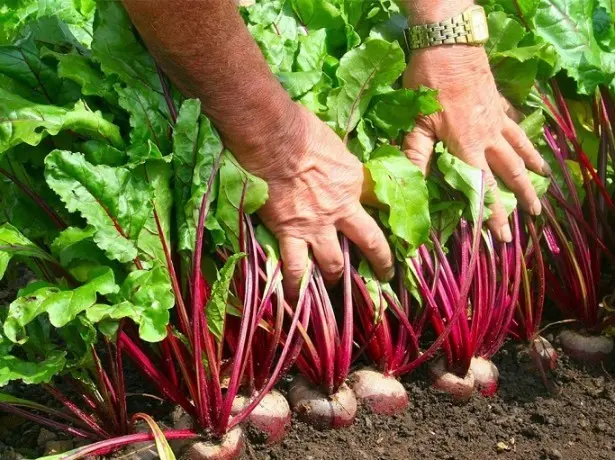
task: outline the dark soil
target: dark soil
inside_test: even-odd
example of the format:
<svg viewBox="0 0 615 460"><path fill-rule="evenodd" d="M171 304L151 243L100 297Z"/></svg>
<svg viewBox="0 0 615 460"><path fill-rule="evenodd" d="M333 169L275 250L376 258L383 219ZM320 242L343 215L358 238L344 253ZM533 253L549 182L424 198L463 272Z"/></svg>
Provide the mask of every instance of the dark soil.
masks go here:
<svg viewBox="0 0 615 460"><path fill-rule="evenodd" d="M295 459L312 460L414 459L429 460L488 460L492 459L549 460L615 460L615 378L615 363L611 362L603 365L585 366L573 363L562 354L554 380L561 390L556 397L547 392L538 374L532 367L526 354L518 351L514 344L508 344L494 359L501 373L501 385L496 397L486 398L477 395L466 405L456 405L445 395L430 388L425 373L420 371L408 377L404 382L410 394L410 406L406 413L395 417L380 417L361 412L354 426L348 429L332 432L319 432L296 420L288 437L279 445L269 448L251 445L245 458L291 460Z"/></svg>
<svg viewBox="0 0 615 460"><path fill-rule="evenodd" d="M507 344L495 359L501 373L501 385L496 397L486 398L477 395L466 405L453 404L447 396L430 388L424 371L419 370L404 380L410 396L410 406L404 414L393 417L382 417L360 412L355 425L348 429L328 432L317 431L296 420L289 435L281 444L269 448L255 444L249 445L243 460L325 460L401 459L442 460L488 460L492 459L519 460L615 460L615 377L615 361L598 365L584 365L572 362L562 354L553 379L561 391L555 396L547 392L537 372L533 369L528 357L513 344ZM14 417L0 414L0 459L5 460L22 457L13 455L9 446L28 459L42 454L42 446L37 446L38 426ZM149 400L147 406L138 409L153 412L160 417L164 406ZM12 390L25 390L29 398L38 399L33 389L21 387Z"/></svg>

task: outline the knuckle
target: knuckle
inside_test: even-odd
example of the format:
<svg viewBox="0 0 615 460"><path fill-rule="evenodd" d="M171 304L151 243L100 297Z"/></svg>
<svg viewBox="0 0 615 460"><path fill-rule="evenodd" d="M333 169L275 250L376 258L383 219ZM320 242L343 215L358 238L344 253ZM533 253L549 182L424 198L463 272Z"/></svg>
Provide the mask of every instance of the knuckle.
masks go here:
<svg viewBox="0 0 615 460"><path fill-rule="evenodd" d="M287 276L295 278L299 278L302 276L305 269L305 265L293 260L284 263L284 270Z"/></svg>
<svg viewBox="0 0 615 460"><path fill-rule="evenodd" d="M404 152L407 158L413 163L418 166L421 166L426 164L428 160L427 155L423 153L418 151L411 147L408 147Z"/></svg>
<svg viewBox="0 0 615 460"><path fill-rule="evenodd" d="M343 259L336 259L328 262L322 267L323 271L328 274L333 275L337 275L343 272L344 268L344 263Z"/></svg>
<svg viewBox="0 0 615 460"><path fill-rule="evenodd" d="M374 230L370 232L365 236L364 241L364 250L368 251L371 253L377 252L381 249L382 245L382 236L380 230Z"/></svg>
<svg viewBox="0 0 615 460"><path fill-rule="evenodd" d="M488 188L492 190L493 190L497 189L498 183L497 185L497 181L495 178L492 174L487 174L485 178L485 183Z"/></svg>

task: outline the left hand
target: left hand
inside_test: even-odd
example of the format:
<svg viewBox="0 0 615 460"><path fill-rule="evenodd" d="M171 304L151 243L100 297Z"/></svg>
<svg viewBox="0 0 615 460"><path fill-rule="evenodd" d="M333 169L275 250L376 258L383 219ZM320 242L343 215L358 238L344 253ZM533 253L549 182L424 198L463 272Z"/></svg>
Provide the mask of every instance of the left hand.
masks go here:
<svg viewBox="0 0 615 460"><path fill-rule="evenodd" d="M523 131L508 115L510 107L498 92L489 64L487 54L483 48L464 45L454 45L429 48L414 51L404 75L404 87L415 88L422 85L439 90L439 98L443 111L419 120L414 130L408 134L404 142L404 152L424 173L428 171L435 143L440 140L446 144L450 152L469 164L485 171L487 186L495 193L496 201L491 207L492 215L488 224L497 240L511 242L512 236L506 212L499 199L495 174L515 193L521 206L531 214L538 215L541 211L541 204L526 171L526 167L537 173L546 175L550 173L549 168Z"/></svg>

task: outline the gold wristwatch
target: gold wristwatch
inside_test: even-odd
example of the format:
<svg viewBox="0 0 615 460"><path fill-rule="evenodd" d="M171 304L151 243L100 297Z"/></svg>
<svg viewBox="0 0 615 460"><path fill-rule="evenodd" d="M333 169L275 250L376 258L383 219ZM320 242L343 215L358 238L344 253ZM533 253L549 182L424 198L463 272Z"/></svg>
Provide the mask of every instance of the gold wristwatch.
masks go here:
<svg viewBox="0 0 615 460"><path fill-rule="evenodd" d="M451 44L464 44L477 46L484 45L489 38L489 34L486 16L484 8L475 4L459 15L437 23L420 25L411 25L406 33L407 42L410 49L416 49Z"/></svg>

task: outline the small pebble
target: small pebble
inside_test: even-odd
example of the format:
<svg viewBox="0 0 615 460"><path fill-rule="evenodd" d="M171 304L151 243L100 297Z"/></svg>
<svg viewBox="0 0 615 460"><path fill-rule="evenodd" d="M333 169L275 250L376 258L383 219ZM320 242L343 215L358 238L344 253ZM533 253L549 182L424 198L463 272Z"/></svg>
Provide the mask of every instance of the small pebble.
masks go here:
<svg viewBox="0 0 615 460"><path fill-rule="evenodd" d="M560 451L556 449L550 449L547 451L547 455L549 459L550 460L561 460L563 457Z"/></svg>
<svg viewBox="0 0 615 460"><path fill-rule="evenodd" d="M49 441L53 441L57 440L57 435L54 433L42 427L37 438L37 444L40 448L41 447L45 446Z"/></svg>

